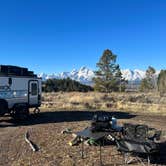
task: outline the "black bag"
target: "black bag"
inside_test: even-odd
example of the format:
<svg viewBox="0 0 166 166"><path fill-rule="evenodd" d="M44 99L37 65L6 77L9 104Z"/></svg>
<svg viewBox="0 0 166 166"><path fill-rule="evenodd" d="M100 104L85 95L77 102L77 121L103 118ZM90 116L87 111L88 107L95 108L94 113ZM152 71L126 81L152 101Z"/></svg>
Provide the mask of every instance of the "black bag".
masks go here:
<svg viewBox="0 0 166 166"><path fill-rule="evenodd" d="M112 117L111 118L110 114L103 112L99 112L95 114L94 115L92 119L91 126L91 130L92 132L101 131L107 131L111 129L111 122L110 124Z"/></svg>

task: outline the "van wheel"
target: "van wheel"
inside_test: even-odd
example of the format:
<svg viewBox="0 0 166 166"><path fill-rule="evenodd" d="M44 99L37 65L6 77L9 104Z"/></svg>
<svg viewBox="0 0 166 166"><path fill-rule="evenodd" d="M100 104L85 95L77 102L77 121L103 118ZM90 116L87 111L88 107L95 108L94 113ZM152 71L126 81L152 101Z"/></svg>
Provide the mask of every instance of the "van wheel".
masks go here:
<svg viewBox="0 0 166 166"><path fill-rule="evenodd" d="M8 106L6 101L4 100L0 100L0 116L2 116L6 113L8 112Z"/></svg>
<svg viewBox="0 0 166 166"><path fill-rule="evenodd" d="M25 105L15 105L13 109L10 114L15 120L24 120L28 118L29 116L29 108Z"/></svg>
<svg viewBox="0 0 166 166"><path fill-rule="evenodd" d="M40 110L37 106L33 111L33 112L35 115L40 113Z"/></svg>

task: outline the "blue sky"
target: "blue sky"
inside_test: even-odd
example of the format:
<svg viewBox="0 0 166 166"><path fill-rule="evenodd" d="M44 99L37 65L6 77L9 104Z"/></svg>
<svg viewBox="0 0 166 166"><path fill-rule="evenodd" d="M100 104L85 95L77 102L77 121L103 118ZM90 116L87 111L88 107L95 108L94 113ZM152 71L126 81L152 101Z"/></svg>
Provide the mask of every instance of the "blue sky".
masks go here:
<svg viewBox="0 0 166 166"><path fill-rule="evenodd" d="M145 70L150 65L158 69L166 69L166 0L5 0L0 2L0 64L22 65L29 68L37 73L44 72L48 73L65 71L69 71L74 68L78 69L83 65L95 70L96 64L102 54L104 49L110 49L118 56L117 61L120 65L122 69L128 68L133 69L137 68Z"/></svg>

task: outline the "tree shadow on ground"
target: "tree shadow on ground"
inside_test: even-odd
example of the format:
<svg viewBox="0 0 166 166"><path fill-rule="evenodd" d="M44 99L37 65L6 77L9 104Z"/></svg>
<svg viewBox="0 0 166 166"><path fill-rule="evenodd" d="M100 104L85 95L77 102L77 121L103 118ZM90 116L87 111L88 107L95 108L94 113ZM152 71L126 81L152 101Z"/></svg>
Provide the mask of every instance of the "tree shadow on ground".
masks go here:
<svg viewBox="0 0 166 166"><path fill-rule="evenodd" d="M42 112L37 115L35 115L31 114L29 118L23 121L15 121L14 119L10 118L1 118L0 121L0 127L17 126L26 126L40 124L54 123L67 122L72 122L87 121L91 120L94 114L103 112L103 111L51 111L47 112ZM134 118L136 115L125 112L106 112L105 110L104 113L105 113L115 117L118 119L127 119Z"/></svg>

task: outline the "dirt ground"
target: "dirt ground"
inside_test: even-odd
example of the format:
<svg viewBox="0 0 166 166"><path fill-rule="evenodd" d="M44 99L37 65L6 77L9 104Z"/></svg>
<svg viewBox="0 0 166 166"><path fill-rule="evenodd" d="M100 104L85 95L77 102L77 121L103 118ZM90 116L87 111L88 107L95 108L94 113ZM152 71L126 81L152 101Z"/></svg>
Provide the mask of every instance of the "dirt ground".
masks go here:
<svg viewBox="0 0 166 166"><path fill-rule="evenodd" d="M52 109L42 109L40 114L37 117L33 115L28 120L21 123L17 123L12 119L8 116L0 118L0 166L56 166L96 166L100 165L99 156L99 146L85 146L85 157L83 160L81 157L81 146L75 146L71 147L68 143L72 138L72 134L62 134L61 131L69 127L73 132L79 131L90 125L90 121L95 111L56 111ZM162 135L161 152L160 156L158 156L158 161L156 160L152 165L166 165L166 116L142 114L122 112L110 111L111 114L115 116L118 120L119 125L125 122L133 123L148 124L148 126L156 128L163 131ZM109 145L102 148L102 155L103 165L107 166L116 165L123 165L123 156L117 152L115 145ZM30 135L30 139L38 146L39 150L40 151L34 152L31 150L29 145L26 143L24 138L27 131L29 131ZM132 165L140 165L136 163Z"/></svg>

